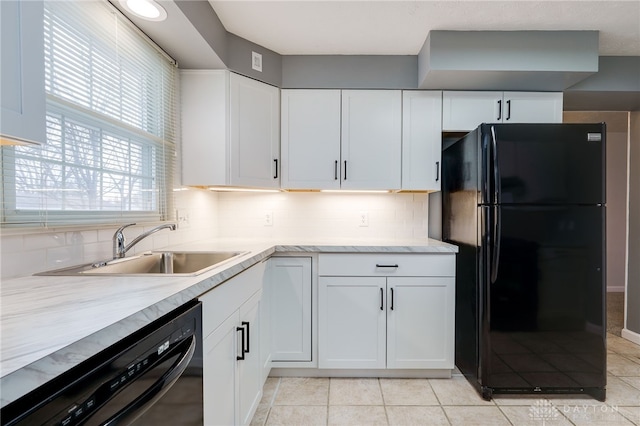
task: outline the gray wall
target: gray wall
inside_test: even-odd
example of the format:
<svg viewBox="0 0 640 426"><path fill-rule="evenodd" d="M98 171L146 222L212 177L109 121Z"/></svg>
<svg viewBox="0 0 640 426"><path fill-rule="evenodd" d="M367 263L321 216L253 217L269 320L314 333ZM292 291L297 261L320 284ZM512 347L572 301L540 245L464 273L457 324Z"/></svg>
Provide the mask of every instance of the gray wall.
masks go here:
<svg viewBox="0 0 640 426"><path fill-rule="evenodd" d="M282 86L282 56L270 50L235 35L231 33L227 33L227 62L228 69L235 72L278 87ZM254 51L262 55L262 72L252 69L252 52Z"/></svg>
<svg viewBox="0 0 640 426"><path fill-rule="evenodd" d="M639 335L640 335L640 112L631 112L630 141L630 151L629 155L630 161L629 186L629 243L628 252L629 256L628 269L628 282L626 298L627 302L626 309L627 316L625 328Z"/></svg>
<svg viewBox="0 0 640 426"><path fill-rule="evenodd" d="M368 89L417 89L417 75L418 69L416 56L354 55L291 55L282 57L282 88L305 88Z"/></svg>
<svg viewBox="0 0 640 426"><path fill-rule="evenodd" d="M175 3L212 49L226 65L228 60L227 55L227 32L218 16L208 2L204 1L176 1Z"/></svg>

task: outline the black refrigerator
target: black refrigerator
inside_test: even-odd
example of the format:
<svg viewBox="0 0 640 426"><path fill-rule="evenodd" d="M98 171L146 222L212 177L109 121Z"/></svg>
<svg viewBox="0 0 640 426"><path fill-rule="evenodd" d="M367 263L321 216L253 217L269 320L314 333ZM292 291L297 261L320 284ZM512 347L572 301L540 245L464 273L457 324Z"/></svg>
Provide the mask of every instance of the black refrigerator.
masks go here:
<svg viewBox="0 0 640 426"><path fill-rule="evenodd" d="M585 393L601 401L605 399L606 365L605 184L605 123L593 124L483 124L460 139L443 145L442 218L442 239L459 247L456 275L456 307L455 350L456 365L485 400L490 400L494 394Z"/></svg>

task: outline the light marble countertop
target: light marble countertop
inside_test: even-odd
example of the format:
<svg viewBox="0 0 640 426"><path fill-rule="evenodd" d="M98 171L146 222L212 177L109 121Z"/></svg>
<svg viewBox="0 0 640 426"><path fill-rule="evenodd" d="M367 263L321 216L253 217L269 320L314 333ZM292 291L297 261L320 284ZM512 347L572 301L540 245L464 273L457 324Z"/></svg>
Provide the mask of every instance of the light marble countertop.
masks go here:
<svg viewBox="0 0 640 426"><path fill-rule="evenodd" d="M336 253L456 253L457 247L432 239L396 240L328 240L264 241L224 239L194 243L165 248L173 250L210 251L240 251L246 253L198 276L135 277L127 276L32 276L3 281L0 290L0 407L5 405L52 379L163 315L204 293L237 274L277 252Z"/></svg>

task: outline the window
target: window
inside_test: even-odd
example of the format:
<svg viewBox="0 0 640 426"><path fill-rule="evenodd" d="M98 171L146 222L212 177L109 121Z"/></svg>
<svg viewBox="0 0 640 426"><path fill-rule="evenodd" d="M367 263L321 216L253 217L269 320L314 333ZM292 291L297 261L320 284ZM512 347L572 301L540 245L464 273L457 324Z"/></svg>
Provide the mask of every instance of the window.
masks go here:
<svg viewBox="0 0 640 426"><path fill-rule="evenodd" d="M111 223L127 220L171 220L172 204L173 166L175 159L175 129L177 70L173 62L106 2L83 2L45 1L44 22L46 110L47 144L40 147L2 147L3 186L3 224L76 224L80 222Z"/></svg>

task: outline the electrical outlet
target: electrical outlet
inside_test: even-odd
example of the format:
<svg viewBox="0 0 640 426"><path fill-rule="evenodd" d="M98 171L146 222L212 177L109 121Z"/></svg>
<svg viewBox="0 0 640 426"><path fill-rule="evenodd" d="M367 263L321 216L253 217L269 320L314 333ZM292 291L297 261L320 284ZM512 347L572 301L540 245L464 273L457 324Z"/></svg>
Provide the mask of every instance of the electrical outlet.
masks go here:
<svg viewBox="0 0 640 426"><path fill-rule="evenodd" d="M177 209L176 212L177 228L182 229L189 228L190 226L190 221L189 214L188 210L181 210Z"/></svg>
<svg viewBox="0 0 640 426"><path fill-rule="evenodd" d="M266 226L273 226L273 212L269 211L268 211L264 213L264 220L263 225Z"/></svg>
<svg viewBox="0 0 640 426"><path fill-rule="evenodd" d="M362 227L368 227L369 225L369 216L368 212L364 211L361 211L359 214L359 226Z"/></svg>

